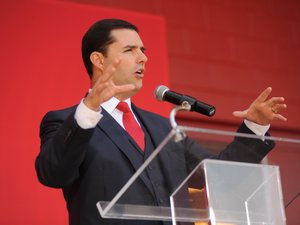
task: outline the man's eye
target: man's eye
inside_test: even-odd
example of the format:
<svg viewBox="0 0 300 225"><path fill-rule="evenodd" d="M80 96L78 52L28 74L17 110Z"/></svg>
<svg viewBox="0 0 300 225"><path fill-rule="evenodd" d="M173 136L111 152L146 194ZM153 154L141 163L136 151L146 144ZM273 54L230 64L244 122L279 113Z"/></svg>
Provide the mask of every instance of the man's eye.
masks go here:
<svg viewBox="0 0 300 225"><path fill-rule="evenodd" d="M127 49L123 52L128 52L132 51L132 49Z"/></svg>

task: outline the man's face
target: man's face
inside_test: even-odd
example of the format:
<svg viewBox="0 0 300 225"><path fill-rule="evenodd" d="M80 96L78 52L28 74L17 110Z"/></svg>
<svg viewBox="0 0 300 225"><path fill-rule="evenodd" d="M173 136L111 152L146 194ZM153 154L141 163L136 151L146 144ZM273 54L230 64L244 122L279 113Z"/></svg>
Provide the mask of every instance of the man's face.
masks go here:
<svg viewBox="0 0 300 225"><path fill-rule="evenodd" d="M114 42L108 46L107 56L104 59L104 68L111 64L118 57L121 61L116 70L113 76L113 80L116 85L133 84L135 88L134 92L129 94L129 97L134 94L142 88L142 82L144 75L145 69L145 65L147 58L144 53L145 49L141 39L137 32L133 30L127 29L117 29L110 32L116 42Z"/></svg>

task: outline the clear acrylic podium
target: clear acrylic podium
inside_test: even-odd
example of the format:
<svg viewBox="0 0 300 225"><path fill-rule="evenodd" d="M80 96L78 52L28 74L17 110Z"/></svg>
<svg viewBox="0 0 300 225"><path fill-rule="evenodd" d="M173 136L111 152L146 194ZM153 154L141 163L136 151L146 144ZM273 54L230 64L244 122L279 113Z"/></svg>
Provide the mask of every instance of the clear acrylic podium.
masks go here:
<svg viewBox="0 0 300 225"><path fill-rule="evenodd" d="M261 137L254 135L224 131L191 127L177 126L162 141L152 154L148 157L136 172L112 199L108 200L99 199L97 206L99 212L103 218L172 221L173 225L183 222L200 225L208 224L215 225L219 224L252 225L285 225L286 221L282 193L279 167L275 165L258 164L210 159L198 160L194 158L190 161L184 158L186 149L182 149L183 143L187 138L195 140L199 145L199 155L204 149L217 155L222 150L231 145L233 140L243 143L248 143L266 141L275 144L274 149L294 148L300 150L300 140L274 137ZM139 187L145 183L154 167L163 171L161 177L164 186L169 187L169 197L167 201L162 199L162 205L138 197L141 195ZM240 152L250 151L245 144L236 146ZM153 183L149 185L163 185L158 183Z"/></svg>

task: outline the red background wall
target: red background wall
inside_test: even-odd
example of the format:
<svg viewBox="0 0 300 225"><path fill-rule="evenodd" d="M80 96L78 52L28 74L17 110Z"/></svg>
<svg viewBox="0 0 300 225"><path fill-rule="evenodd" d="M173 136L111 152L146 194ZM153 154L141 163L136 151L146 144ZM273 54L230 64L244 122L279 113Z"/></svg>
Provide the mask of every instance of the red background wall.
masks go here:
<svg viewBox="0 0 300 225"><path fill-rule="evenodd" d="M0 207L0 224L67 224L66 212L60 191L43 187L36 181L33 165L34 159L38 151L39 141L37 137L39 121L46 110L77 103L88 86L88 80L80 60L80 39L83 33L92 22L106 15L129 18L142 29L142 37L146 43L147 51L150 56L147 80L148 88L142 94L151 100L144 108L152 108L158 105L155 111L165 114L167 105L152 100L152 93L155 86L162 83L168 84L168 78L160 76L170 73L170 85L171 89L194 96L217 107L217 116L208 119L193 113L184 114L179 117L180 122L197 126L207 126L234 131L241 121L231 116L232 111L245 108L265 87L272 86L274 95L285 97L289 108L283 113L289 118L286 123L275 122L271 128L272 135L299 138L300 134L299 104L300 70L300 2L296 0L254 0L248 1L226 0L176 0L172 1L154 0L150 1L128 0L80 0L58 1L52 0L45 6L44 1L11 1L1 4L0 14L1 24L1 72L2 76L1 99L2 104L0 116L1 124L0 130L2 163L0 167L1 182L0 193L2 203ZM271 162L280 166L283 186L285 204L300 190L299 163L300 151L287 149L271 153L269 158ZM299 225L299 197L286 211L289 225ZM100 6L110 7L116 14L99 14ZM120 9L133 11L135 13L120 11ZM153 40L161 45L151 45Z"/></svg>
<svg viewBox="0 0 300 225"><path fill-rule="evenodd" d="M67 213L61 190L44 187L38 181L35 173L34 162L39 150L39 125L43 116L47 111L77 104L85 94L89 87L89 80L81 59L81 39L84 33L93 23L102 18L113 17L118 17L134 22L140 29L141 35L148 52L148 57L152 59L147 65L147 77L143 80L147 84L134 100L138 104L148 109L152 108L159 113L163 114L169 111L169 106L162 103L157 103L153 96L153 91L160 82L169 84L165 23L164 19L160 16L101 7L88 6L67 2L26 0L28 1L8 1L0 8L0 26L1 34L0 38L1 86L0 101L2 105L0 112L0 150L1 154L0 175L0 225L19 225L23 224L38 225L60 225L67 224ZM154 28L160 35L155 37L151 35Z"/></svg>

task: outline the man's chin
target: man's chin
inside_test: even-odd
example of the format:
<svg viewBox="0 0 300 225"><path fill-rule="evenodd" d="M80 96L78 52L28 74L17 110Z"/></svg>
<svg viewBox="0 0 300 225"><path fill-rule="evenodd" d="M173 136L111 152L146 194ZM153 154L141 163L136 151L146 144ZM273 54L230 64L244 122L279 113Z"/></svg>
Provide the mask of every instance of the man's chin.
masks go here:
<svg viewBox="0 0 300 225"><path fill-rule="evenodd" d="M133 85L135 86L134 91L137 92L141 90L142 88L142 83L138 84Z"/></svg>
<svg viewBox="0 0 300 225"><path fill-rule="evenodd" d="M117 96L116 97L120 99L121 97L121 100L125 100L125 99L133 97L135 95L141 90L142 86L143 85L134 85L134 89L126 93L121 94Z"/></svg>

